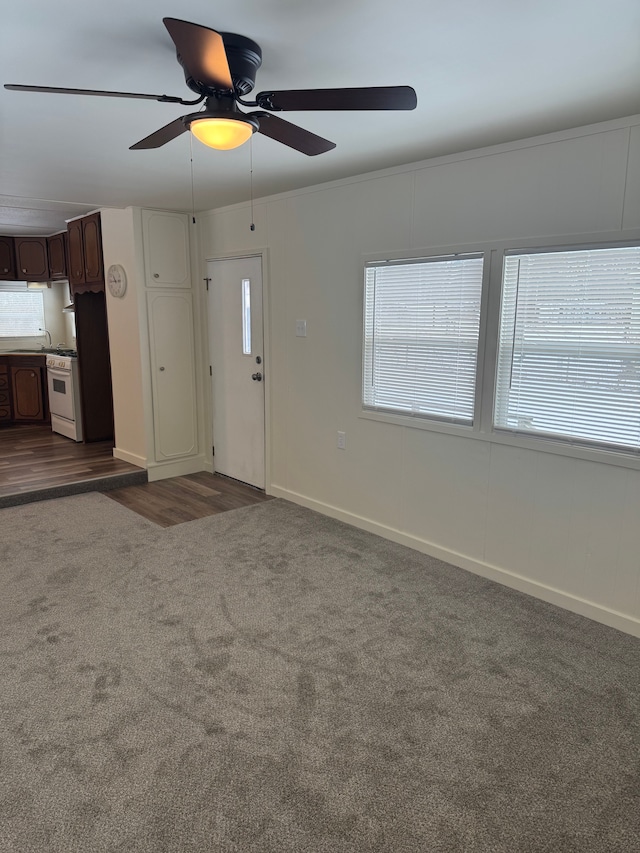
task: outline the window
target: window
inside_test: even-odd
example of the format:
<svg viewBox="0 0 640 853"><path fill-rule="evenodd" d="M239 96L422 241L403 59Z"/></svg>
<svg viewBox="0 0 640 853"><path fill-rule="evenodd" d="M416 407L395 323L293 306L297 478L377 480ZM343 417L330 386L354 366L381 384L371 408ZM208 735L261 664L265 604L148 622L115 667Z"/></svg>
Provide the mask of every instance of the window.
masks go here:
<svg viewBox="0 0 640 853"><path fill-rule="evenodd" d="M640 449L640 246L629 246L526 253L507 253L504 261L493 424L498 429L626 449Z"/></svg>
<svg viewBox="0 0 640 853"><path fill-rule="evenodd" d="M0 288L0 338L41 337L41 329L45 326L44 315L44 304L42 292L35 290L28 290L25 283L25 289L16 289Z"/></svg>
<svg viewBox="0 0 640 853"><path fill-rule="evenodd" d="M469 424L473 422L483 269L483 256L477 254L412 260L373 262L365 266L363 372L363 406L368 409Z"/></svg>
<svg viewBox="0 0 640 853"><path fill-rule="evenodd" d="M251 355L251 315L250 292L250 279L242 279L242 326L243 348L243 354Z"/></svg>

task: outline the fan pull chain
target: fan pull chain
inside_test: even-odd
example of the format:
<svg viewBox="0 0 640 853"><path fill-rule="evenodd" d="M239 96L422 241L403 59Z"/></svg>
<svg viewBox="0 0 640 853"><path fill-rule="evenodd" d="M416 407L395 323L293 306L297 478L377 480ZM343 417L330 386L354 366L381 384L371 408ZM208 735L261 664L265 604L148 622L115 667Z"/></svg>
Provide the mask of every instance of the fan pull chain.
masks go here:
<svg viewBox="0 0 640 853"><path fill-rule="evenodd" d="M252 144L253 136L251 136L249 140L250 164L250 194L251 216L251 220L250 229L252 232L255 231L254 215L253 200L253 155Z"/></svg>
<svg viewBox="0 0 640 853"><path fill-rule="evenodd" d="M191 188L191 205L192 223L195 224L196 223L195 214L194 191L194 181L193 158L193 140L192 135L193 134L189 133L190 151L190 166Z"/></svg>

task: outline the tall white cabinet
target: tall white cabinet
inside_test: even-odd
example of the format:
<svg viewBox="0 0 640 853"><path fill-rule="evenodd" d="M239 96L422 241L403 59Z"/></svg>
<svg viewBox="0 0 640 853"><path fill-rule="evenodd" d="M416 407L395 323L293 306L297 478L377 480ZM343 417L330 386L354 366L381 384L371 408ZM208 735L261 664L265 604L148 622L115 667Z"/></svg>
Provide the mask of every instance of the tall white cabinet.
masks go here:
<svg viewBox="0 0 640 853"><path fill-rule="evenodd" d="M160 211L142 210L143 245L145 264L145 284L150 288L191 289L188 217L184 214Z"/></svg>
<svg viewBox="0 0 640 853"><path fill-rule="evenodd" d="M197 426L193 327L192 294L187 292L179 293L153 291L147 294L147 311L149 331L151 376L154 417L154 436L155 460L159 462L172 460L197 453Z"/></svg>
<svg viewBox="0 0 640 853"><path fill-rule="evenodd" d="M149 346L149 360L153 425L153 463L149 463L149 479L157 479L203 469L198 454L198 408L197 404L193 298L190 260L188 218L186 214L141 210L144 265L144 297Z"/></svg>

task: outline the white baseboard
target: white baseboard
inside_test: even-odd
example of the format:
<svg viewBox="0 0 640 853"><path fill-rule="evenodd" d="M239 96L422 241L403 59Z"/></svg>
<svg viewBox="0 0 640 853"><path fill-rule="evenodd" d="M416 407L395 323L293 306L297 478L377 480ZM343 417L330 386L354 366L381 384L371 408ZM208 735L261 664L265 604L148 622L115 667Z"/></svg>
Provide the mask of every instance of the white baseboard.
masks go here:
<svg viewBox="0 0 640 853"><path fill-rule="evenodd" d="M411 548L478 575L560 607L636 637L640 637L640 620L601 605L493 565L439 546L434 543L346 511L332 505L321 502L279 486L271 484L268 493L314 510L318 512Z"/></svg>
<svg viewBox="0 0 640 853"><path fill-rule="evenodd" d="M151 462L148 465L148 480L151 482L172 477L182 476L206 470L206 463L203 455L199 455L174 461L161 463Z"/></svg>
<svg viewBox="0 0 640 853"><path fill-rule="evenodd" d="M113 452L113 457L134 465L143 469L147 468L147 462L146 458L137 455L121 449L114 447Z"/></svg>

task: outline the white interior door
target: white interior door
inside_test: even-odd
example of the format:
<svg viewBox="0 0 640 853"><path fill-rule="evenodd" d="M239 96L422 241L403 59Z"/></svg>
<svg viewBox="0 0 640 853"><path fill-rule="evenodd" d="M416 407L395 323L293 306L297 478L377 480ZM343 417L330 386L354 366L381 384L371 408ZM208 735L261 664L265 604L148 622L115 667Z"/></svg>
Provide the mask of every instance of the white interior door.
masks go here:
<svg viewBox="0 0 640 853"><path fill-rule="evenodd" d="M261 257L249 257L226 260L210 261L208 267L209 286L208 297L209 341L212 380L214 469L220 473L260 488L265 488L265 439L262 280Z"/></svg>

